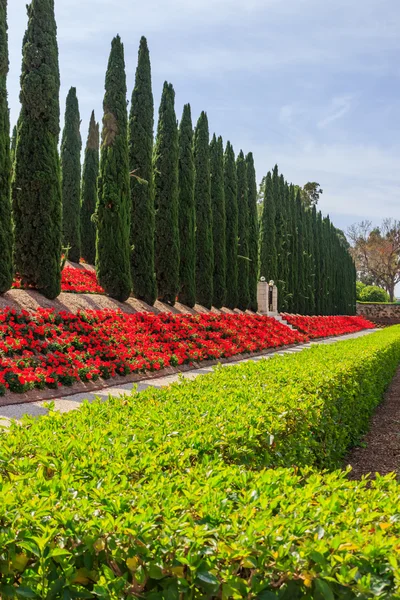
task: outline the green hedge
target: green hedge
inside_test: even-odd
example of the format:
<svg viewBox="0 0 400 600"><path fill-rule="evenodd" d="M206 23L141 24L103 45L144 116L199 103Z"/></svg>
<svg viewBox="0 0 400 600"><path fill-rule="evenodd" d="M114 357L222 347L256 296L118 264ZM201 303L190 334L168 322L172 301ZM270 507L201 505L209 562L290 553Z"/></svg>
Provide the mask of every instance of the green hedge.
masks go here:
<svg viewBox="0 0 400 600"><path fill-rule="evenodd" d="M258 598L262 600L308 598L396 598L400 591L400 571L398 566L400 486L389 476L372 483L347 481L343 472L319 474L307 466L329 467L338 465L346 449L359 438L400 361L400 326L396 326L360 339L315 347L299 354L219 369L213 374L163 390L154 390L84 406L81 410L63 415L54 411L40 419L26 419L23 426L15 424L0 436L0 598L143 598L167 600Z"/></svg>

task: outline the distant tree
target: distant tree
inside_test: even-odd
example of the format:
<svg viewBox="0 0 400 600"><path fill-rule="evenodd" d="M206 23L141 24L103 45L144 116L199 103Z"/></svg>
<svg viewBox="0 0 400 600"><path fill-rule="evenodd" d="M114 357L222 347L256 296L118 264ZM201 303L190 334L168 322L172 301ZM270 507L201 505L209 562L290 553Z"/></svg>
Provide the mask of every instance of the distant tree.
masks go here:
<svg viewBox="0 0 400 600"><path fill-rule="evenodd" d="M249 227L248 204L247 169L243 152L241 150L236 161L237 169L237 187L238 209L238 239L239 243L238 250L238 308L245 311L249 306L250 299L249 294Z"/></svg>
<svg viewBox="0 0 400 600"><path fill-rule="evenodd" d="M257 294L258 272L259 268L258 263L258 249L259 231L257 209L257 190L256 175L253 154L249 152L246 157L247 177L248 209L248 227L249 261L249 308L254 311L258 310Z"/></svg>
<svg viewBox="0 0 400 600"><path fill-rule="evenodd" d="M211 197L213 216L213 252L214 260L213 283L213 306L220 308L224 306L226 297L226 218L225 201L224 178L224 155L223 142L221 136L217 139L214 133L210 146Z"/></svg>
<svg viewBox="0 0 400 600"><path fill-rule="evenodd" d="M98 199L97 190L97 182L99 174L99 125L96 121L94 111L91 116L85 153L82 182L81 213L81 254L85 261L92 265L95 265L96 253L96 226L94 216Z"/></svg>
<svg viewBox="0 0 400 600"><path fill-rule="evenodd" d="M155 228L154 193L153 170L152 160L153 156L154 106L152 89L150 57L146 38L142 37L140 43L134 90L132 96L129 126L129 155L131 175L131 232L130 239L132 247L131 256L131 270L134 296L153 306L157 296L157 289L155 271L154 244Z"/></svg>
<svg viewBox="0 0 400 600"><path fill-rule="evenodd" d="M238 304L238 210L237 187L237 179L235 155L232 145L228 141L226 148L224 158L224 180L225 196L226 218L226 254L227 258L226 275L226 307L232 309L236 308Z"/></svg>
<svg viewBox="0 0 400 600"><path fill-rule="evenodd" d="M303 187L295 186L295 191L301 190L300 191L301 198L305 206L310 207L318 204L319 198L323 191L319 183L315 182L307 182Z"/></svg>
<svg viewBox="0 0 400 600"><path fill-rule="evenodd" d="M165 82L160 105L157 135L154 153L156 226L155 247L155 264L159 299L169 304L173 305L179 292L179 280L180 258L178 199L179 192L178 183L178 164L179 158L178 131L175 110L175 94L172 84Z"/></svg>
<svg viewBox="0 0 400 600"><path fill-rule="evenodd" d="M104 109L98 196L97 221L96 266L99 281L107 294L123 303L129 297L132 288L130 268L130 248L129 243L130 221L130 183L129 179L128 122L126 96L127 92L124 53L124 48L119 36L113 38L105 83Z"/></svg>
<svg viewBox="0 0 400 600"><path fill-rule="evenodd" d="M72 262L79 263L81 252L80 223L81 189L81 154L82 144L80 132L80 117L78 99L76 93L76 88L72 87L69 91L66 102L66 107L64 127L61 146L62 190L63 214L62 218L63 232L63 246L68 249L68 257Z"/></svg>
<svg viewBox="0 0 400 600"><path fill-rule="evenodd" d="M24 283L35 288L50 299L57 297L61 289L61 255L62 213L60 167L58 148L60 125L59 89L60 83L54 2L49 0L33 0L28 8L28 27L23 40L23 55L21 81L21 110L18 122L18 131L13 180L13 214L15 230L15 266Z"/></svg>
<svg viewBox="0 0 400 600"><path fill-rule="evenodd" d="M365 286L360 294L360 302L372 302L385 303L389 302L389 294L385 290L380 287L376 286Z"/></svg>

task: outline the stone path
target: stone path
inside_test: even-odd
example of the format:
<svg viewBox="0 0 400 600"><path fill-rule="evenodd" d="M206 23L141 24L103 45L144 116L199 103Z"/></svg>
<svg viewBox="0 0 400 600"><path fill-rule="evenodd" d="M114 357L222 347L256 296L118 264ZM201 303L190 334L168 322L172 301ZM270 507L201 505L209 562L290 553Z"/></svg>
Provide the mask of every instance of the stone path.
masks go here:
<svg viewBox="0 0 400 600"><path fill-rule="evenodd" d="M199 376L213 371L213 367L204 367L186 372L152 379L144 379L136 384L129 383L121 385L104 388L93 393L81 393L61 398L54 399L55 409L61 412L67 412L77 409L84 400L92 401L97 397L120 396L131 392L133 387L136 386L139 392L151 387L159 388L167 386L177 381L181 378L188 379L194 379ZM247 359L244 359L223 364L224 367L233 366L250 360L256 362L260 360L268 359L275 355L292 354L300 352L313 345L324 344L324 345L361 337L378 331L377 330L365 330L351 334L318 340L288 348L283 348L263 356L258 356ZM48 412L44 405L51 400L20 404L16 404L0 407L0 426L5 426L9 423L10 419L21 419L22 415L42 416Z"/></svg>

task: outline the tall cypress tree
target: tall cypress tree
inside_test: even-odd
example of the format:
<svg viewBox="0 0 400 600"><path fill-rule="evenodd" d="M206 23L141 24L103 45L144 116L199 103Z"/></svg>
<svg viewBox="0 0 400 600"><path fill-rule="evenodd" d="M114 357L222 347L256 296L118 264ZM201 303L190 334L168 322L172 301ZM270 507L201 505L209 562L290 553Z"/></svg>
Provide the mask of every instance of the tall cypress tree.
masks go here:
<svg viewBox="0 0 400 600"><path fill-rule="evenodd" d="M196 277L195 273L196 263L196 255L195 232L196 216L194 190L194 181L195 177L193 147L193 130L190 104L184 105L179 131L179 226L180 248L180 282L179 301L192 308L196 301Z"/></svg>
<svg viewBox="0 0 400 600"><path fill-rule="evenodd" d="M96 257L96 226L93 220L93 216L96 210L97 200L97 182L99 174L99 124L96 123L94 110L91 115L85 154L85 158L83 170L82 185L81 214L81 252L82 256L89 264L94 265Z"/></svg>
<svg viewBox="0 0 400 600"><path fill-rule="evenodd" d="M98 190L96 257L96 267L99 281L107 294L120 301L125 301L131 293L130 255L129 237L130 227L130 195L128 133L127 129L128 121L126 97L127 92L124 55L124 48L119 36L113 38L105 82L105 94L103 104L104 108L99 182Z"/></svg>
<svg viewBox="0 0 400 600"><path fill-rule="evenodd" d="M231 143L228 141L225 152L224 159L224 180L225 196L226 218L226 254L227 258L226 275L226 299L225 303L227 308L234 309L238 306L238 214L237 191L237 179L235 155Z"/></svg>
<svg viewBox="0 0 400 600"><path fill-rule="evenodd" d="M209 143L209 132L207 114L203 111L198 120L195 132L194 141L195 181L196 223L196 294L197 302L206 308L211 308L213 300L213 268L214 264L213 253L212 216L210 178Z"/></svg>
<svg viewBox="0 0 400 600"><path fill-rule="evenodd" d="M263 208L261 220L260 237L260 276L268 280L272 280L277 281L277 271L278 273L277 258L276 229L276 219L275 196L274 192L271 172L268 172L265 183L265 190L263 204Z"/></svg>
<svg viewBox="0 0 400 600"><path fill-rule="evenodd" d="M300 190L298 190L296 198L297 237L297 266L298 280L296 298L296 309L298 313L305 314L306 304L306 287L305 256L304 221L304 209L300 194Z"/></svg>
<svg viewBox="0 0 400 600"><path fill-rule="evenodd" d="M65 248L69 248L68 257L72 262L79 263L81 252L80 223L81 189L81 154L82 144L80 132L80 119L79 106L76 92L76 88L72 87L69 91L66 102L65 122L62 139L61 150L62 182L62 191L63 213L62 217L63 235L63 244Z"/></svg>
<svg viewBox="0 0 400 600"><path fill-rule="evenodd" d="M9 68L8 53L7 20L7 0L0 0L0 294L5 292L12 286L13 272L12 249L13 242L11 212L10 189L11 162L10 157L10 133L9 114L7 96L7 76Z"/></svg>
<svg viewBox="0 0 400 600"><path fill-rule="evenodd" d="M224 306L226 297L226 219L225 202L224 179L224 155L223 142L221 136L217 139L214 133L210 146L210 165L211 187L211 197L213 216L213 252L214 260L213 283L213 305L217 308L221 308Z"/></svg>
<svg viewBox="0 0 400 600"><path fill-rule="evenodd" d="M159 299L173 305L179 292L179 274L180 260L178 200L178 162L179 158L178 133L174 104L175 100L175 93L172 85L165 82L160 105L158 126L154 157L155 183L156 228L155 259L156 271Z"/></svg>
<svg viewBox="0 0 400 600"><path fill-rule="evenodd" d="M140 43L134 90L132 96L129 127L129 155L131 175L131 201L132 205L131 226L131 269L134 295L152 306L157 297L154 257L154 241L155 227L153 170L152 165L154 117L154 106L152 90L150 57L146 38L142 37Z"/></svg>
<svg viewBox="0 0 400 600"><path fill-rule="evenodd" d="M54 0L32 0L28 10L28 27L24 37L20 100L22 105L19 119L15 166L13 180L13 212L15 228L15 265L24 283L33 286L50 299L55 298L60 293L61 281L61 218L62 214L60 168L58 151L59 129L59 89L60 85L56 28L54 9Z"/></svg>
<svg viewBox="0 0 400 600"><path fill-rule="evenodd" d="M241 150L236 161L237 169L237 187L238 209L238 308L245 311L249 306L250 297L249 296L249 245L248 238L249 234L248 217L248 201L247 178L247 170L243 152Z"/></svg>
<svg viewBox="0 0 400 600"><path fill-rule="evenodd" d="M249 308L254 311L258 311L257 293L258 271L258 243L259 235L257 205L257 190L256 175L253 155L251 152L246 156L247 176L248 202L248 229L249 251Z"/></svg>

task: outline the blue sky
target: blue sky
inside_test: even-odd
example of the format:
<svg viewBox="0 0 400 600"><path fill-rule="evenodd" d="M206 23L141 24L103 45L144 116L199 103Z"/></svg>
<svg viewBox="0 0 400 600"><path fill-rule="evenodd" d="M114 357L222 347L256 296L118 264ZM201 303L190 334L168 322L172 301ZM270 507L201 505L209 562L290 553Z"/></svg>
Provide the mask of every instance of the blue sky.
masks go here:
<svg viewBox="0 0 400 600"><path fill-rule="evenodd" d="M72 86L77 87L82 121L82 137L85 142L90 112L95 108L97 119L101 118L105 71L112 37L119 32L125 46L129 98L133 87L140 36L147 36L151 54L156 113L164 80L172 81L176 91L176 111L180 119L183 103L190 102L194 119L203 110L207 110L211 131L232 142L236 151L254 151L258 180L277 163L288 180L301 185L310 180L317 180L325 190L320 202L321 211L330 214L336 225L343 228L363 218L378 222L385 216L399 217L400 193L400 52L400 1L393 0L148 0L144 3L131 0L55 0L61 71L61 111L63 116L67 91ZM9 0L10 75L8 84L12 124L17 120L22 38L26 27L26 0Z"/></svg>

